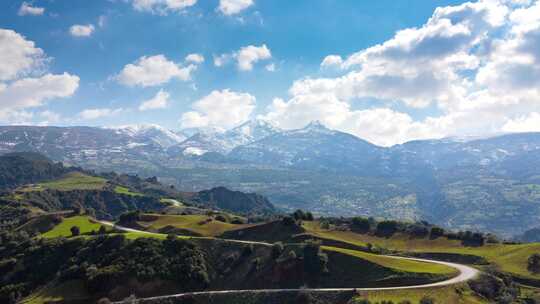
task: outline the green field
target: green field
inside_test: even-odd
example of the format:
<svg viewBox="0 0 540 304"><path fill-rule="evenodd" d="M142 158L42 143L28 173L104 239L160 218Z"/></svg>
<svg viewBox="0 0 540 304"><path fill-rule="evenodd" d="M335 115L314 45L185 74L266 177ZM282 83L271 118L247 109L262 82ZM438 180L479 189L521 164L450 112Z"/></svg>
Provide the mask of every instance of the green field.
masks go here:
<svg viewBox="0 0 540 304"><path fill-rule="evenodd" d="M489 244L479 247L464 247L459 240L449 240L445 237L441 237L435 240L412 238L407 235L397 234L389 238L382 238L366 234L360 234L349 231L326 230L321 228L318 222L305 222L303 226L309 235L325 239L340 241L358 246L365 246L369 243L378 247L405 252L446 253L465 254L479 256L484 258L489 262L497 266L501 270L522 277L536 279L540 280L540 274L536 274L530 273L527 269L527 258L534 253L540 253L540 243L522 244L515 245L497 244Z"/></svg>
<svg viewBox="0 0 540 304"><path fill-rule="evenodd" d="M57 180L52 181L39 184L31 188L27 188L31 191L35 191L41 189L51 189L64 191L77 190L101 190L106 184L107 180L103 178L99 177L90 176L79 172L72 172Z"/></svg>
<svg viewBox="0 0 540 304"><path fill-rule="evenodd" d="M74 226L78 226L81 234L88 233L92 231L96 231L97 232L102 225L98 223L92 222L88 216L76 216L72 217L64 218L62 222L54 227L53 229L41 235L46 238L64 237L68 237L72 235L70 229ZM104 226L110 230L110 227Z"/></svg>
<svg viewBox="0 0 540 304"><path fill-rule="evenodd" d="M21 302L25 304L33 304L54 303L64 301L72 301L85 300L89 298L90 296L82 280L73 280L64 282L53 287L47 287L41 290L30 296Z"/></svg>
<svg viewBox="0 0 540 304"><path fill-rule="evenodd" d="M322 246L323 251L331 251L338 252L366 260L384 267L392 269L396 271L418 273L423 273L443 275L458 275L456 269L443 265L423 262L402 259L392 258L381 255L372 254L360 251L340 248L336 247Z"/></svg>
<svg viewBox="0 0 540 304"><path fill-rule="evenodd" d="M432 298L436 303L447 304L487 304L487 301L474 295L472 291L464 284L462 285L452 286L422 289L413 289L390 291L379 291L359 292L359 294L351 304L356 303L363 299L367 299L374 303L385 301L393 301L393 303L398 303L403 300L408 300L414 303L418 303L424 297Z"/></svg>
<svg viewBox="0 0 540 304"><path fill-rule="evenodd" d="M121 186L115 186L114 190L116 193L121 194L133 196L145 196L141 193L135 192L132 192L129 188Z"/></svg>
<svg viewBox="0 0 540 304"><path fill-rule="evenodd" d="M148 230L157 231L168 226L189 231L199 235L208 237L217 236L229 231L248 227L251 225L225 223L214 219L212 216L202 215L151 215L143 216L143 220L137 223L143 226Z"/></svg>

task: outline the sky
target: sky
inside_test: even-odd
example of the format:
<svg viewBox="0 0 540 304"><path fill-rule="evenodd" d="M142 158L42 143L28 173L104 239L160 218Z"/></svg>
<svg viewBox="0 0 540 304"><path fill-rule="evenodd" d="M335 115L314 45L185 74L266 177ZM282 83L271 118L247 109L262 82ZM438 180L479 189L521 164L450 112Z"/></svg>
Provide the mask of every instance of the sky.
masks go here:
<svg viewBox="0 0 540 304"><path fill-rule="evenodd" d="M540 131L540 2L529 0L434 1L414 0L395 1L313 0L282 1L266 0L8 0L0 2L0 125L60 125L117 126L139 124L157 124L170 129L199 128L230 129L250 119L263 119L283 129L297 129L316 119L330 128L350 133L379 145L388 146L418 139L520 132Z"/></svg>

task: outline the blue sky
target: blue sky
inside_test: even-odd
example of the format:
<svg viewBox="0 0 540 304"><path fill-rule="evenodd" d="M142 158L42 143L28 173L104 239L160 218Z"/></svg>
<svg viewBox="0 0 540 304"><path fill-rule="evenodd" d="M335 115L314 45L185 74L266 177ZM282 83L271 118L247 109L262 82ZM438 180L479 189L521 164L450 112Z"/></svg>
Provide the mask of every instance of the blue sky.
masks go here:
<svg viewBox="0 0 540 304"><path fill-rule="evenodd" d="M310 1L228 0L115 0L101 1L36 0L32 1L3 1L0 5L0 29L11 30L43 52L40 63L3 79L4 85L9 86L19 80L66 73L79 78L76 88L22 106L10 107L0 91L0 104L6 108L0 119L4 124L111 125L154 123L173 129L184 127L231 127L243 120L259 116L285 128L299 127L307 121L317 119L332 127L364 137L362 123L370 123L370 127L381 131L372 136L385 137L379 144L391 144L410 139L453 135L450 127L442 124L458 125L456 134L476 133L487 128L490 132L500 132L510 123L514 123L514 132L532 127L530 114L537 108L517 109L492 127L489 116L482 125L459 125L464 106L456 110L449 103L468 102L486 89L487 82L469 92L471 86L463 82L477 80L489 63L481 63L471 68L462 69L454 67L477 58L480 63L486 55L477 50L497 39L517 39L500 33L503 28L514 26L511 15L515 11L530 10L532 15L538 5L536 1L526 1L518 7L508 1L479 1L474 9L461 5L465 1L345 1L316 0ZM379 62L383 57L374 57L373 47L392 40L402 43L396 32L411 28L417 58L423 54L438 56L445 49L445 70L420 70L410 71L414 75L427 74L418 82L405 86L392 70L393 62L383 62L369 69L368 64L346 59L357 53L372 56L371 62ZM193 65L188 77L175 74L151 84L132 77L122 82L121 75L127 65L141 65L140 58L150 58L161 54L164 62L180 69ZM315 88L304 80L335 85L348 76L362 77L361 82L331 92ZM480 44L468 39L446 39L461 29L463 25L470 27L468 37L473 33L493 35ZM253 46L246 56L261 57L248 63L251 69L240 69L241 49ZM155 100L155 106L141 110L141 104L155 97L161 91L169 97L163 103ZM489 23L490 28L481 28L475 24L486 18L485 12L505 19ZM449 64L453 74L443 83L430 79L429 74L446 73ZM448 7L475 12L467 20L453 16ZM188 54L198 54L204 57L203 63L188 62L185 58ZM391 124L402 124L406 131L376 125L377 120ZM375 89L371 87L375 80L366 78L375 69L385 69L384 76L378 71ZM321 64L328 55L340 56L339 63ZM446 15L432 18L437 7L447 7ZM217 67L213 59L224 54L228 62ZM459 60L451 61L450 54L462 54ZM74 33L72 26L81 25L81 33ZM431 64L442 57L427 58ZM460 89L453 89L457 84L455 77L459 77ZM219 10L227 4L233 11ZM402 49L411 48L410 41L405 43ZM412 67L416 62L409 61L405 67ZM342 93L350 89L354 91L352 95ZM229 111L230 121L222 114ZM437 33L437 38L424 33ZM429 119L440 119L435 124ZM446 33L438 31L445 26Z"/></svg>

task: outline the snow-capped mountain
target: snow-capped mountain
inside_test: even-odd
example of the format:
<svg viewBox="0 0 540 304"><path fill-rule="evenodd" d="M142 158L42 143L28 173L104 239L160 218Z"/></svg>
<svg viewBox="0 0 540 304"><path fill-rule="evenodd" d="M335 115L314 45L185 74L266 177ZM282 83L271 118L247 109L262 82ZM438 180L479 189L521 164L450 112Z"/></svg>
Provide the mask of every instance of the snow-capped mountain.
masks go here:
<svg viewBox="0 0 540 304"><path fill-rule="evenodd" d="M379 156L380 148L368 142L349 134L329 129L316 120L301 129L281 132L268 136L261 140L237 147L229 154L230 158L259 164L289 166L300 168L312 167L311 168L349 167L368 162Z"/></svg>
<svg viewBox="0 0 540 304"><path fill-rule="evenodd" d="M185 155L201 155L207 152L217 152L226 155L233 149L239 146L251 143L281 132L278 128L263 120L256 119L248 121L235 128L225 131L217 129L203 129L173 148L182 152Z"/></svg>
<svg viewBox="0 0 540 304"><path fill-rule="evenodd" d="M176 145L184 141L187 138L180 132L176 133L172 131L155 124L146 124L142 125L131 125L118 127L113 129L120 134L124 134L133 138L135 142L142 144L147 144L151 143L156 144L164 148L167 148L171 146Z"/></svg>

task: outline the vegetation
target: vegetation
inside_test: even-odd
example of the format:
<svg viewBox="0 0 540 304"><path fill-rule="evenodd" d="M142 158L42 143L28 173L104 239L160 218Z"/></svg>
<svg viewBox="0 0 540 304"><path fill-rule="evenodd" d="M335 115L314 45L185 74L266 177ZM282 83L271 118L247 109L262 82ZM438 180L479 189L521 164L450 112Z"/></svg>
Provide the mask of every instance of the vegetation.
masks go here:
<svg viewBox="0 0 540 304"><path fill-rule="evenodd" d="M87 216L75 216L71 217L65 218L51 230L44 233L41 237L47 238L66 237L75 236L81 234L86 234L99 231L103 226L101 224L94 222ZM72 228L77 227L77 234L73 233ZM103 228L104 229L108 230L107 228Z"/></svg>
<svg viewBox="0 0 540 304"><path fill-rule="evenodd" d="M63 191L80 190L101 190L105 186L107 181L103 178L89 175L79 172L73 172L68 174L57 180L42 183L38 184L38 189L50 189Z"/></svg>

